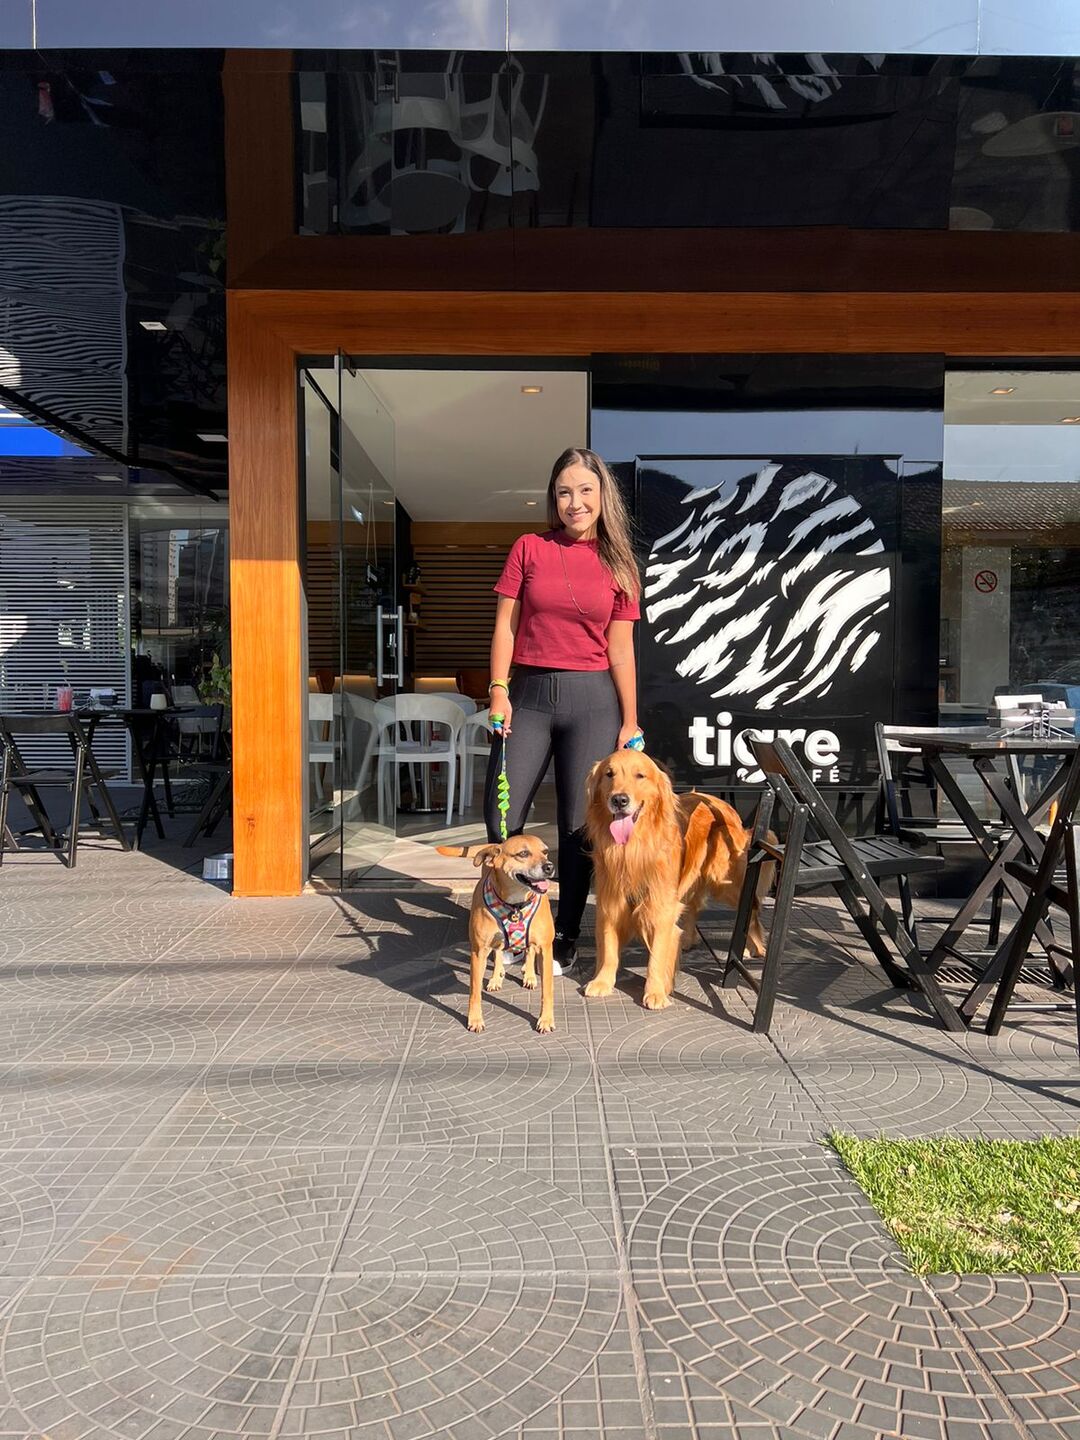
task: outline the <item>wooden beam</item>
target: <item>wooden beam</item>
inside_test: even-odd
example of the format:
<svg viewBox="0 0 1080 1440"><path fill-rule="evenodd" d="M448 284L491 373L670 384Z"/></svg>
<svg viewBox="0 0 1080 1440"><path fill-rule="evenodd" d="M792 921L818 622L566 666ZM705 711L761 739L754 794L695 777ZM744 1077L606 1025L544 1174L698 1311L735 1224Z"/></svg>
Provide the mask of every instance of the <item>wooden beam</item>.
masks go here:
<svg viewBox="0 0 1080 1440"><path fill-rule="evenodd" d="M1074 356L1080 337L1080 293L975 292L921 293L878 292L818 293L548 292L282 291L246 290L232 293L232 302L301 352L326 355L340 347L355 355L458 355L585 356L595 353L911 353L962 356Z"/></svg>

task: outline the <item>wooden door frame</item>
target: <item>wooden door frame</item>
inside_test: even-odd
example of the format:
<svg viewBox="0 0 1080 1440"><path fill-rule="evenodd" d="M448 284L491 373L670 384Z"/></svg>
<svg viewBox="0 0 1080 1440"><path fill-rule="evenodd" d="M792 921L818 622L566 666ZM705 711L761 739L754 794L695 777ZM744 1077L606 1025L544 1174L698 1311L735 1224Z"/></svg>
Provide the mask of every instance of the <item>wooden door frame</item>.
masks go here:
<svg viewBox="0 0 1080 1440"><path fill-rule="evenodd" d="M303 888L307 765L302 726L304 611L301 572L304 539L299 482L297 362L300 356L331 355L339 348L354 355L588 357L596 353L939 354L948 357L1069 357L1080 351L1080 294L1007 292L837 292L823 293L343 291L243 289L228 294L228 383L230 462L230 550L234 763L234 894L246 896L295 895Z"/></svg>

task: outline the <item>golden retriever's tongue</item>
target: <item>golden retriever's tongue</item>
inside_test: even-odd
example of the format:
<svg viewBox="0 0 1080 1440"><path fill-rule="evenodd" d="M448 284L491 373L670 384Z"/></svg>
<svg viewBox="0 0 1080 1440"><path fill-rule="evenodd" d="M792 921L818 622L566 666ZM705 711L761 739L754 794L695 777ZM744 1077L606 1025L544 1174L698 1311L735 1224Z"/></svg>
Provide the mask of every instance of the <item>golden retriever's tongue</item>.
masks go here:
<svg viewBox="0 0 1080 1440"><path fill-rule="evenodd" d="M625 815L614 819L610 822L609 831L615 843L621 846L627 844L633 833L634 827L634 817Z"/></svg>

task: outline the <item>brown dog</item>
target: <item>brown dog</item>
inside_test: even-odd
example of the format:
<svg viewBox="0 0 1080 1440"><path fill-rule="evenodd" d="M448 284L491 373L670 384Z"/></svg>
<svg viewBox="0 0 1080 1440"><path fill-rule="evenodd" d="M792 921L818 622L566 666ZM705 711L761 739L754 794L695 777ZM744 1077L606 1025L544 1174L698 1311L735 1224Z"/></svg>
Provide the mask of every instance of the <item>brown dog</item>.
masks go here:
<svg viewBox="0 0 1080 1440"><path fill-rule="evenodd" d="M707 895L736 907L745 874L749 834L734 809L720 799L696 792L676 796L667 775L645 754L623 749L596 764L589 775L586 827L594 856L597 904L597 956L594 976L584 990L587 997L607 996L614 987L622 945L637 932L650 950L643 1003L650 1010L669 1006L680 953L694 932L697 916ZM765 949L759 914L760 900L772 879L765 872L753 905L747 940L753 954L762 955Z"/></svg>
<svg viewBox="0 0 1080 1440"><path fill-rule="evenodd" d="M547 892L554 870L545 844L536 836L520 834L499 844L437 847L438 854L472 858L474 865L484 869L472 898L469 930L471 955L468 1030L478 1033L484 1031L481 997L482 981L489 958L494 967L486 988L494 994L502 988L505 958L511 938L527 918L523 986L532 990L537 984L536 957L540 957L541 1011L536 1029L543 1034L554 1030L553 1001L553 956L554 924Z"/></svg>

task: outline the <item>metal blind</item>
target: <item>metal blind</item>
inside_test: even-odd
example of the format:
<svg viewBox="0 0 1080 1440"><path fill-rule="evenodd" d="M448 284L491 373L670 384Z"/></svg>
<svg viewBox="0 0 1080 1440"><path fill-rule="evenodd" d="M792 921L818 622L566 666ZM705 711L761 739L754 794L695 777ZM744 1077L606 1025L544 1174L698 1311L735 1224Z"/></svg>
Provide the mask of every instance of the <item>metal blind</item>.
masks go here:
<svg viewBox="0 0 1080 1440"><path fill-rule="evenodd" d="M125 505L68 500L0 499L0 707L7 710L54 709L56 686L65 681L73 686L77 702L86 699L91 687L113 686L120 704L129 704L129 604L127 514ZM123 726L108 724L100 728L93 751L101 766L129 771L127 737ZM70 762L70 752L63 736L19 743L26 760L46 764Z"/></svg>

